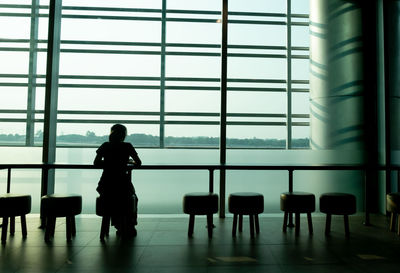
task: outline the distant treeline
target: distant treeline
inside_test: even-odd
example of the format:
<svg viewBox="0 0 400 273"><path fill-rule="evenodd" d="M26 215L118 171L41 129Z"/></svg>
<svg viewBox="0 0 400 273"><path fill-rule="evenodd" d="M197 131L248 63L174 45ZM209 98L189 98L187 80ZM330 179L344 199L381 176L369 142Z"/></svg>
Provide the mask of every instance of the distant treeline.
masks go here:
<svg viewBox="0 0 400 273"><path fill-rule="evenodd" d="M227 138L227 147L232 148L265 148L284 149L286 145L286 141L283 139L271 139L249 138L245 139L231 138ZM219 147L219 137L173 137L169 136L164 139L165 146L172 147ZM96 136L94 132L88 131L86 135L72 134L61 135L57 136L57 143L63 145L99 145L108 140L108 135ZM160 142L159 137L157 136L146 134L132 134L126 137L126 142L130 142L137 147L158 147ZM10 143L21 144L25 142L25 135L13 134L0 134L0 144ZM292 148L309 148L309 138L302 138L300 139L292 139ZM35 136L34 140L36 144L42 143L43 139L43 134L39 131Z"/></svg>

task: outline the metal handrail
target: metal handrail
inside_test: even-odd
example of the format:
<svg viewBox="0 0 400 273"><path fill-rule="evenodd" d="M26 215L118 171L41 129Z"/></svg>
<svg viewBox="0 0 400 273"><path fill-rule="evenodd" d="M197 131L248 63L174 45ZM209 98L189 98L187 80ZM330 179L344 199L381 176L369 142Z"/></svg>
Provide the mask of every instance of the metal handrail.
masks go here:
<svg viewBox="0 0 400 273"><path fill-rule="evenodd" d="M365 174L367 170L371 170L371 166L363 164L356 165L144 165L140 166L128 165L129 170L209 170L209 192L214 192L214 171L239 170L284 170L288 171L288 191L293 193L293 172L301 170L343 170L364 171L364 183L366 183ZM101 167L88 164L0 164L0 169L7 169L7 193L10 193L11 181L11 169L40 169L44 170L55 169L104 169ZM383 171L400 171L400 166L394 165L382 165L373 167L372 169ZM368 206L365 206L365 224L369 226L369 215ZM220 198L225 200L225 192L220 192ZM365 199L367 196L367 187L365 187ZM289 224L292 223L292 217L289 217Z"/></svg>

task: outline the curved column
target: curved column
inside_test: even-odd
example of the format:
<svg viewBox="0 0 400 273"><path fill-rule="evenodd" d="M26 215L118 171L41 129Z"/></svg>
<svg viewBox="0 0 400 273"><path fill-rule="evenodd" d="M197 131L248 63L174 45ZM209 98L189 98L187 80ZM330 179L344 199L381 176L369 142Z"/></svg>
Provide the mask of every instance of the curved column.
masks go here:
<svg viewBox="0 0 400 273"><path fill-rule="evenodd" d="M367 144L367 134L365 109L369 90L366 85L365 68L368 62L365 58L365 51L368 51L364 45L365 38L363 34L365 29L363 16L366 8L362 6L362 1L348 0L310 0L310 124L311 130L310 143L318 158L318 163L337 164L353 164L366 163L368 159L366 148ZM313 173L311 181L315 181L313 190L322 192L337 191L354 193L357 197L357 207L361 212L364 205L364 176L358 171L322 171Z"/></svg>
<svg viewBox="0 0 400 273"><path fill-rule="evenodd" d="M310 0L310 98L311 148L318 150L364 150L364 78L362 9L357 1L333 0Z"/></svg>

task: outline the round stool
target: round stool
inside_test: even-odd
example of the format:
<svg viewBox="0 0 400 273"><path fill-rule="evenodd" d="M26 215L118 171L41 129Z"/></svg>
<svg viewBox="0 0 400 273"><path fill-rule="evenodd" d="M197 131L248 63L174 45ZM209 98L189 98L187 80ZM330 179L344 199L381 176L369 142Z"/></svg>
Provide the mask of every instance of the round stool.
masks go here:
<svg viewBox="0 0 400 273"><path fill-rule="evenodd" d="M386 195L386 205L387 211L391 213L390 224L390 231L394 231L395 229L395 225L396 217L400 212L400 192L395 192L397 193L390 193ZM398 229L397 233L400 237L400 217L398 217Z"/></svg>
<svg viewBox="0 0 400 273"><path fill-rule="evenodd" d="M184 195L183 200L183 212L190 215L189 222L188 235L190 238L193 234L195 215L207 215L207 224L208 234L209 238L212 238L212 234L213 224L212 218L213 214L218 212L218 195L213 193L197 192L193 193L188 193Z"/></svg>
<svg viewBox="0 0 400 273"><path fill-rule="evenodd" d="M125 204L114 204L106 201L100 196L96 198L96 215L100 216L102 217L102 221L100 235L100 240L103 241L105 236L109 236L109 232L110 222L112 216L125 216L133 211L136 211L137 205L137 199L133 194L132 197L128 202L122 202ZM125 224L123 224L121 233L124 234L127 228Z"/></svg>
<svg viewBox="0 0 400 273"><path fill-rule="evenodd" d="M14 235L15 231L15 217L20 216L21 221L21 225L22 235L25 239L27 235L26 220L25 214L30 213L31 209L31 195L27 195L11 194L9 193L7 194L0 195L0 215L3 219L1 241L4 245L6 243L8 224L10 219L10 235Z"/></svg>
<svg viewBox="0 0 400 273"><path fill-rule="evenodd" d="M320 204L320 211L327 214L326 222L325 235L329 235L330 231L331 221L331 215L344 215L345 236L349 236L349 230L348 215L356 213L356 198L354 195L345 193L326 193L321 195L319 200Z"/></svg>
<svg viewBox="0 0 400 273"><path fill-rule="evenodd" d="M82 197L79 195L71 195L51 194L49 195L42 196L41 201L41 216L46 220L45 233L45 241L48 242L54 235L56 220L57 217L66 217L66 236L68 241L70 241L72 236L76 236L75 215L81 214L82 206Z"/></svg>
<svg viewBox="0 0 400 273"><path fill-rule="evenodd" d="M280 205L281 209L284 213L283 232L286 232L287 228L287 222L289 213L295 213L295 234L298 235L300 231L300 213L307 213L309 233L312 234L313 232L311 213L315 211L315 195L311 193L305 192L285 192L280 195Z"/></svg>
<svg viewBox="0 0 400 273"><path fill-rule="evenodd" d="M254 219L255 221L255 225L256 233L259 234L259 220L258 215L264 211L264 198L262 194L250 192L240 192L236 193L229 194L228 202L229 212L234 214L233 224L232 231L232 236L236 237L237 219L239 215L239 232L242 232L243 220L243 215L249 215L250 229L250 234L253 239L254 235Z"/></svg>

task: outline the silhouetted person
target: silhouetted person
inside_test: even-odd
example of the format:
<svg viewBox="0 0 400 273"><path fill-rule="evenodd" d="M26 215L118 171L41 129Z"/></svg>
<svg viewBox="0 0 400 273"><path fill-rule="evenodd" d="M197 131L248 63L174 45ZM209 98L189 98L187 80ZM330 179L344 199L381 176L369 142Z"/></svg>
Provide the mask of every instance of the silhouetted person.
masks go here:
<svg viewBox="0 0 400 273"><path fill-rule="evenodd" d="M136 209L137 207L137 198L134 187L131 181L131 176L128 167L128 163L132 163L136 166L141 166L141 161L134 147L129 143L124 141L127 134L127 128L120 124L116 124L111 127L111 132L109 136L109 141L102 144L96 151L97 154L94 161L94 165L103 167L103 172L98 185L97 190L104 205L107 209L111 211L111 223L117 230L117 234L121 235L122 225L126 220L126 231L131 235L136 235L135 225L137 225L137 208L134 212L132 205L132 196L136 197ZM124 215L120 215L122 211Z"/></svg>

